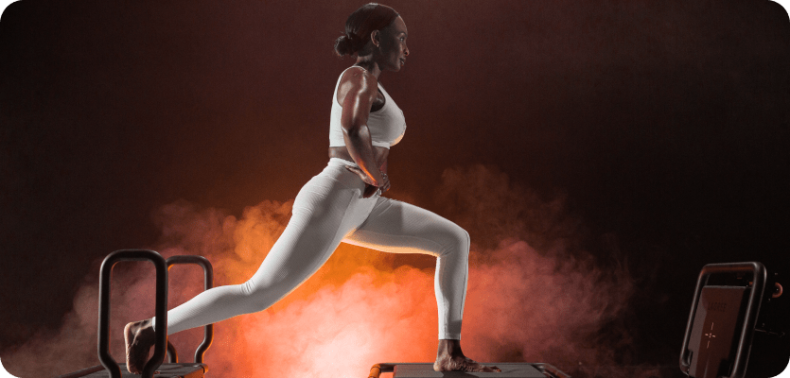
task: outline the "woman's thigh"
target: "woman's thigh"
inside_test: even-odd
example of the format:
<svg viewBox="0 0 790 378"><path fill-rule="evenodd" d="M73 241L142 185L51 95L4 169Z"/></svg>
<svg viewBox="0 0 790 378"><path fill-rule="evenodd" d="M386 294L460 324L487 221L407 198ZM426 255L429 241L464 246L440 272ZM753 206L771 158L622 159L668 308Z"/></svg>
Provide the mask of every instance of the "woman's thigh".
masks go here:
<svg viewBox="0 0 790 378"><path fill-rule="evenodd" d="M459 252L468 253L469 243L468 233L462 228L454 223L432 212L407 203L387 198L380 197L370 214L363 224L343 240L347 243L373 249L395 253L421 253L439 256L447 252Z"/></svg>
<svg viewBox="0 0 790 378"><path fill-rule="evenodd" d="M270 293L277 297L287 294L314 273L329 258L345 235L361 222L355 208L360 194L358 190L346 188L330 180L326 180L316 177L303 187L294 202L292 216L283 233L274 244L258 270L247 283L249 291L280 289Z"/></svg>

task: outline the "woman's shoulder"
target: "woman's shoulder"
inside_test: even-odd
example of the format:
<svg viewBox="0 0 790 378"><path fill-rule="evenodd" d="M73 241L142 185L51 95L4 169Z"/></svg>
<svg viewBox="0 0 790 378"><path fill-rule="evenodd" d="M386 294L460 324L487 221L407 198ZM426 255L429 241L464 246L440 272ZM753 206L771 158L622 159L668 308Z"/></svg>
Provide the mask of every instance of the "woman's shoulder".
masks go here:
<svg viewBox="0 0 790 378"><path fill-rule="evenodd" d="M353 85L366 86L364 87L370 86L377 87L377 78L367 70L360 66L352 66L344 70L340 78L340 84L350 83Z"/></svg>

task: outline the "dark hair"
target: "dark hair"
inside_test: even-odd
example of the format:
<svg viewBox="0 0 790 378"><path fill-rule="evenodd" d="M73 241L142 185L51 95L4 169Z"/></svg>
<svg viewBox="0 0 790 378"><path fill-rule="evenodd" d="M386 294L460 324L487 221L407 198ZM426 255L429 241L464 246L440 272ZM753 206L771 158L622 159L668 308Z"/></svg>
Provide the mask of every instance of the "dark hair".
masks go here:
<svg viewBox="0 0 790 378"><path fill-rule="evenodd" d="M388 6L375 3L369 3L361 7L352 13L348 18L345 25L345 34L335 40L334 49L338 56L351 55L357 53L364 48L370 38L371 33L376 30L381 30L389 26L399 15L394 9Z"/></svg>

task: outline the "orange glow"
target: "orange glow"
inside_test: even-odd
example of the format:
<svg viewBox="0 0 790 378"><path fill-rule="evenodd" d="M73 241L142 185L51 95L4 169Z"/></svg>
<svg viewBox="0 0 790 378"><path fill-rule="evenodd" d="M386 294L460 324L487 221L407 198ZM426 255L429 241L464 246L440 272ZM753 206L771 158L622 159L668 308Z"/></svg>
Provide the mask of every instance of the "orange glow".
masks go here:
<svg viewBox="0 0 790 378"><path fill-rule="evenodd" d="M207 361L212 371L220 371L233 376L315 376L324 371L336 372L338 377L355 377L364 375L373 363L387 361L432 361L435 356L437 325L437 312L433 290L433 273L406 266L393 270L384 270L388 256L382 253L342 244L324 266L312 277L290 295L267 310L259 313L241 316L216 324L217 341L229 336L234 340L230 343L219 342L207 352ZM194 212L189 206L175 205L163 209L163 214L183 222L188 213L191 221L164 227L182 244L201 246L226 246L226 250L203 250L214 265L218 285L241 283L254 274L265 255L259 251L268 251L284 228L290 213L290 203L265 202L257 206L248 208L240 219L222 216L212 210ZM201 277L196 268L192 277L182 279L199 288ZM162 250L164 255L185 253L180 247ZM201 335L196 335L189 342L192 346ZM215 224L215 229L207 228L206 224Z"/></svg>
<svg viewBox="0 0 790 378"><path fill-rule="evenodd" d="M621 315L635 288L626 270L604 272L596 269L587 252L574 250L561 238L539 251L527 244L511 226L544 222L542 230L564 224L556 213L546 212L562 206L540 203L538 197L508 185L503 175L479 166L469 170L449 170L441 193L454 193L457 198L477 198L477 204L457 217L472 219L484 230L496 230L482 236L500 242L495 248L483 249L473 244L462 338L464 353L478 361L513 361L548 362L578 376L645 377L658 375L648 368L617 367L614 348L630 343L629 330L623 326L614 330L617 345L603 345L594 341L603 324ZM433 288L433 268L423 269L405 265L393 269L395 256L343 244L317 273L286 298L265 311L229 319L215 324L215 342L206 354L211 376L261 377L268 376L313 377L330 372L337 378L365 377L374 362L433 362L437 340L437 312ZM215 285L240 284L252 276L290 218L291 202L266 201L246 209L238 219L213 208L203 209L181 201L161 208L155 220L162 230L162 241L154 247L166 257L179 254L205 255L215 266ZM95 354L97 298L96 282L86 283L75 297L75 310L64 319L64 326L59 335L41 335L3 359L7 366L36 366L25 377L58 375L96 364ZM124 355L121 330L126 322L153 316L153 271L148 263L135 263L117 271L113 280L112 353L120 362ZM199 268L178 266L170 270L170 307L174 307L202 291L202 273ZM183 361L191 361L194 349L202 337L202 328L170 336ZM64 356L61 360L32 363L35 355ZM513 197L525 201L523 212L504 202Z"/></svg>

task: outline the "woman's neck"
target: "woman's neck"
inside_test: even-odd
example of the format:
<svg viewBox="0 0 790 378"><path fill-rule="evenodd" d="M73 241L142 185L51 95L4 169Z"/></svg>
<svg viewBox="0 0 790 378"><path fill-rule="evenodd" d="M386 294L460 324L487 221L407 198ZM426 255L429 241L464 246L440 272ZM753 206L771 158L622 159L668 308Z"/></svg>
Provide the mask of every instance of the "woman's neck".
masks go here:
<svg viewBox="0 0 790 378"><path fill-rule="evenodd" d="M382 71L379 66L376 62L372 60L370 56L363 57L358 57L355 65L360 66L364 68L372 74L378 79Z"/></svg>

